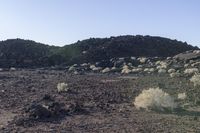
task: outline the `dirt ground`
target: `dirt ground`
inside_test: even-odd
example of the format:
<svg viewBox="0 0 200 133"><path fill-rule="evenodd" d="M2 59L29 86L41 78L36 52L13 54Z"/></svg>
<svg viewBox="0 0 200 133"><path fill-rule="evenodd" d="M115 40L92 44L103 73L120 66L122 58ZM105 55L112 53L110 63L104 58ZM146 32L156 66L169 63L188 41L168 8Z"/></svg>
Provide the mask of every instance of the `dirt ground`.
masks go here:
<svg viewBox="0 0 200 133"><path fill-rule="evenodd" d="M6 71L0 72L0 133L22 133L35 132L39 133L48 132L52 133L59 132L63 133L82 132L106 132L110 133L114 132L125 133L129 132L133 133L166 132L178 132L182 133L187 132L200 132L200 120L198 112L172 113L166 113L150 111L138 110L133 105L134 98L144 89L148 87L167 85L172 89L168 92L175 92L174 88L179 88L178 91L187 87L184 83L181 87L179 80L183 81L186 79L171 79L165 75L136 75L103 74L95 74L73 75L68 74L64 71L48 70L28 70ZM54 112L54 116L40 117L36 117L32 118L27 108L34 104L35 105L46 105L52 104L58 106L53 106ZM57 93L57 84L62 82L68 83L70 91L68 92Z"/></svg>

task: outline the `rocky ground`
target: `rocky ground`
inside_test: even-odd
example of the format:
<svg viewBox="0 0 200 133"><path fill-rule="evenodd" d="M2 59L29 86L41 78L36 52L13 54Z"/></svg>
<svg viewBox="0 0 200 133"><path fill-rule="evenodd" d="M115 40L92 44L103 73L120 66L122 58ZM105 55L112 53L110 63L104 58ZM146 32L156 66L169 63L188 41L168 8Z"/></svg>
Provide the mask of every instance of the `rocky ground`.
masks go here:
<svg viewBox="0 0 200 133"><path fill-rule="evenodd" d="M122 58L120 59L110 60L116 65L107 67L97 66L101 63L94 64L90 63L70 66L61 70L60 68L28 69L19 69L1 70L0 75L0 132L4 133L21 132L73 132L128 132L178 132L182 133L187 132L200 132L199 123L200 125L200 112L198 95L200 92L189 80L199 69L199 61L193 58L190 53L190 59L178 59L180 55L175 58L168 58L164 59L154 58L135 58L131 57L127 60ZM141 91L151 87L159 87L172 96L177 98L177 94L185 92L187 94L187 98L181 101L176 101L181 105L188 106L183 110L177 110L170 112L161 112L148 110L140 110L136 109L133 103L135 98ZM68 83L69 90L65 92L57 92L57 83Z"/></svg>

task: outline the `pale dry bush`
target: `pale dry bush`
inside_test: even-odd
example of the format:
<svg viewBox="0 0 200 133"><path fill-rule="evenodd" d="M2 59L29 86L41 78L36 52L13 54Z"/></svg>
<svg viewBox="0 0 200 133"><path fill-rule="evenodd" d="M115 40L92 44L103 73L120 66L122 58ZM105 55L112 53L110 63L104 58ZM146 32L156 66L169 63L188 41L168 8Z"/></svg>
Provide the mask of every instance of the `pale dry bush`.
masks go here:
<svg viewBox="0 0 200 133"><path fill-rule="evenodd" d="M183 93L178 93L178 99L182 100L186 99L187 96L185 92Z"/></svg>
<svg viewBox="0 0 200 133"><path fill-rule="evenodd" d="M161 60L160 65L163 66L161 67L166 69L168 65L166 62L162 61Z"/></svg>
<svg viewBox="0 0 200 133"><path fill-rule="evenodd" d="M102 72L102 73L106 73L110 72L110 68L106 67L108 68L103 69Z"/></svg>
<svg viewBox="0 0 200 133"><path fill-rule="evenodd" d="M187 68L189 69L185 69L184 72L186 74L191 74L198 73L198 69L196 68Z"/></svg>
<svg viewBox="0 0 200 133"><path fill-rule="evenodd" d="M112 70L116 70L117 68L115 66L110 69Z"/></svg>
<svg viewBox="0 0 200 133"><path fill-rule="evenodd" d="M173 72L175 73L171 73L169 74L171 78L178 77L180 77L182 75L178 72Z"/></svg>
<svg viewBox="0 0 200 133"><path fill-rule="evenodd" d="M133 73L137 73L142 71L144 69L140 68L134 68L131 70Z"/></svg>
<svg viewBox="0 0 200 133"><path fill-rule="evenodd" d="M168 57L165 59L169 60L173 58L172 57Z"/></svg>
<svg viewBox="0 0 200 133"><path fill-rule="evenodd" d="M190 65L193 67L198 66L200 65L200 62L196 62Z"/></svg>
<svg viewBox="0 0 200 133"><path fill-rule="evenodd" d="M163 74L161 73L165 73L168 72L164 69L160 69L159 68L158 73Z"/></svg>
<svg viewBox="0 0 200 133"><path fill-rule="evenodd" d="M93 69L97 67L94 65L90 65L90 69Z"/></svg>
<svg viewBox="0 0 200 133"><path fill-rule="evenodd" d="M200 86L200 74L195 74L195 76L194 74L190 80L194 85L195 86Z"/></svg>
<svg viewBox="0 0 200 133"><path fill-rule="evenodd" d="M124 69L128 69L130 67L126 65L125 65L121 68Z"/></svg>
<svg viewBox="0 0 200 133"><path fill-rule="evenodd" d="M190 65L188 64L186 64L185 63L184 68L186 68Z"/></svg>
<svg viewBox="0 0 200 133"><path fill-rule="evenodd" d="M82 67L85 67L89 65L86 63L81 64Z"/></svg>
<svg viewBox="0 0 200 133"><path fill-rule="evenodd" d="M172 68L168 70L168 73L172 73L176 72L176 70Z"/></svg>
<svg viewBox="0 0 200 133"><path fill-rule="evenodd" d="M10 71L16 71L16 68L12 67L11 66Z"/></svg>
<svg viewBox="0 0 200 133"><path fill-rule="evenodd" d="M57 86L57 91L60 92L66 92L70 89L69 88L67 83L58 83Z"/></svg>
<svg viewBox="0 0 200 133"><path fill-rule="evenodd" d="M145 63L147 60L148 59L144 57L141 57L139 58L138 59L140 63Z"/></svg>
<svg viewBox="0 0 200 133"><path fill-rule="evenodd" d="M160 65L160 62L162 61L159 60L155 62L155 65Z"/></svg>
<svg viewBox="0 0 200 133"><path fill-rule="evenodd" d="M131 57L132 60L136 60L136 57Z"/></svg>
<svg viewBox="0 0 200 133"><path fill-rule="evenodd" d="M149 68L149 72L154 72L156 70L153 68Z"/></svg>
<svg viewBox="0 0 200 133"><path fill-rule="evenodd" d="M155 64L158 66L155 68L160 69L166 69L168 65L166 62L162 61L157 61Z"/></svg>
<svg viewBox="0 0 200 133"><path fill-rule="evenodd" d="M165 92L161 89L157 88L150 88L147 90L143 90L141 94L138 95L135 99L134 104L137 109L148 109L146 110L150 109L163 111L164 109L168 109L172 110L177 107L177 105L174 101L174 100L169 94Z"/></svg>
<svg viewBox="0 0 200 133"><path fill-rule="evenodd" d="M132 70L131 70L127 68L128 69L122 69L121 73L124 74L128 74L132 72Z"/></svg>
<svg viewBox="0 0 200 133"><path fill-rule="evenodd" d="M155 69L153 68L146 68L145 67L144 72L148 72L151 73L155 71Z"/></svg>
<svg viewBox="0 0 200 133"><path fill-rule="evenodd" d="M69 67L68 71L71 72L75 70L75 68L76 67L72 66L70 67Z"/></svg>
<svg viewBox="0 0 200 133"><path fill-rule="evenodd" d="M127 74L131 72L131 71L127 65L124 65L122 70L121 73L123 74Z"/></svg>
<svg viewBox="0 0 200 133"><path fill-rule="evenodd" d="M142 71L147 72L149 71L149 68L146 68Z"/></svg>
<svg viewBox="0 0 200 133"><path fill-rule="evenodd" d="M93 66L92 71L99 71L103 68L99 67L94 67Z"/></svg>
<svg viewBox="0 0 200 133"><path fill-rule="evenodd" d="M162 69L163 67L159 65L159 66L156 67L156 69Z"/></svg>

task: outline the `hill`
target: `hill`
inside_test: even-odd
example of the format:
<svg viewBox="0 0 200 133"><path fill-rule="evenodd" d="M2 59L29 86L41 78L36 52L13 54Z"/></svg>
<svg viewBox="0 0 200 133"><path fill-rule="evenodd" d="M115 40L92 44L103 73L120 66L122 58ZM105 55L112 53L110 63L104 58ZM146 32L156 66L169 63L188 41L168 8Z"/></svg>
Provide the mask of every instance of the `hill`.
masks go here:
<svg viewBox="0 0 200 133"><path fill-rule="evenodd" d="M2 41L0 43L0 67L23 67L42 66L47 66L52 65L55 63L51 61L53 57L56 55L52 52L56 49L58 49L58 47L46 45L29 40L17 39L8 39L10 40Z"/></svg>
<svg viewBox="0 0 200 133"><path fill-rule="evenodd" d="M105 60L109 60L110 58L125 57L135 56L156 57L154 56L163 57L173 56L185 51L198 49L198 47L194 47L189 45L185 42L159 37L143 36L138 35L136 36L122 36L106 38L91 38L86 40L80 41L70 45L66 45L62 47L51 46L43 44L28 40L18 39L12 39L0 42L0 67L45 67L64 64L66 65L69 64L77 63L77 64L85 62L95 62Z"/></svg>
<svg viewBox="0 0 200 133"><path fill-rule="evenodd" d="M86 40L80 41L71 45L67 45L62 48L60 52L60 54L70 59L67 61L70 61L74 63L79 62L83 63L84 62L93 62L111 59L111 58L136 56L137 57L141 56L148 57L169 57L190 50L198 49L198 47L194 47L190 45L189 45L185 42L183 42L166 38L159 37L145 36L138 35L136 36L122 36L106 38L91 38Z"/></svg>

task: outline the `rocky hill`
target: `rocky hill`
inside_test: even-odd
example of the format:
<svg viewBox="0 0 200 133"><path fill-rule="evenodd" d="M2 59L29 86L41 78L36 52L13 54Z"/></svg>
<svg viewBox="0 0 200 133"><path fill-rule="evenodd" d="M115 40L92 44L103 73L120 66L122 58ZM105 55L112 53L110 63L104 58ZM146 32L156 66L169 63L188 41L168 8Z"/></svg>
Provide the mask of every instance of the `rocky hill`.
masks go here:
<svg viewBox="0 0 200 133"><path fill-rule="evenodd" d="M28 40L16 39L12 39L0 42L0 67L45 67L58 65L65 64L63 65L74 64L78 64L92 62L96 62L108 60L112 58L127 57L132 57L130 56L139 57L141 56L146 57L164 57L173 56L182 52L190 50L195 50L199 48L189 45L185 42L159 37L143 36L138 35L136 36L122 36L106 38L91 38L86 40L80 41L70 45L66 45L62 47L51 46L43 44Z"/></svg>
<svg viewBox="0 0 200 133"><path fill-rule="evenodd" d="M67 45L61 50L66 51L71 51L68 49L73 49L73 56L72 61L84 63L82 62L92 62L105 60L113 58L122 57L129 57L133 56L138 57L142 56L145 57L169 57L190 50L199 49L196 47L192 47L194 46L189 45L185 42L178 41L160 37L144 36L136 35L138 36L122 36L106 38L92 38L78 42L69 46ZM63 52L64 54L68 54L68 52Z"/></svg>
<svg viewBox="0 0 200 133"><path fill-rule="evenodd" d="M30 40L14 39L8 39L10 40L2 41L0 43L0 67L24 67L41 66L45 66L54 65L53 58L57 54L54 54L55 49L58 49L58 47L45 45L40 43L35 42Z"/></svg>

